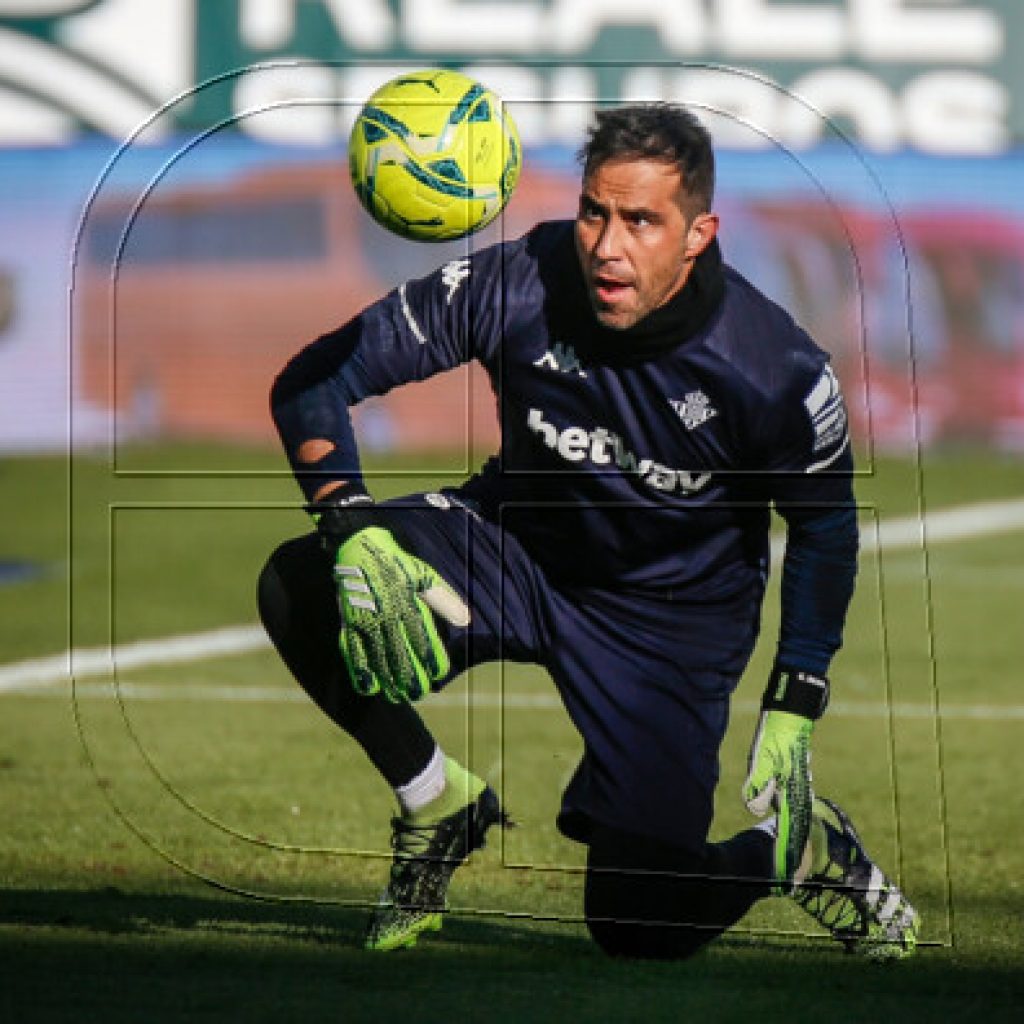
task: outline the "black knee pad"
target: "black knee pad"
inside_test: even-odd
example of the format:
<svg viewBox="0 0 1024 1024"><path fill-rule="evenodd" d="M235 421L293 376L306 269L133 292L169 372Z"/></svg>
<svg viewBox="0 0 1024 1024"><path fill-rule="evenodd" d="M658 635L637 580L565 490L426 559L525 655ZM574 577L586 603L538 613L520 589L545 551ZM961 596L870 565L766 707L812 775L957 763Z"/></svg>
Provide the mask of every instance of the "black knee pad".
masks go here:
<svg viewBox="0 0 1024 1024"><path fill-rule="evenodd" d="M305 622L327 620L329 625L336 628L336 600L329 561L316 534L309 534L284 541L270 556L259 575L257 583L257 606L261 620L274 643L279 646L296 625Z"/></svg>
<svg viewBox="0 0 1024 1024"><path fill-rule="evenodd" d="M680 959L691 955L716 934L689 923L686 918L692 886L687 880L663 871L625 868L618 870L588 870L585 892L585 918L590 934L602 950L611 956L653 959Z"/></svg>
<svg viewBox="0 0 1024 1024"><path fill-rule="evenodd" d="M312 534L287 541L278 547L265 564L257 582L257 602L260 618L269 637L291 672L306 691L332 718L340 714L340 708L351 689L338 647L340 621L330 559L323 550L316 535Z"/></svg>
<svg viewBox="0 0 1024 1024"><path fill-rule="evenodd" d="M702 926L708 921L707 850L695 852L646 837L632 835L598 825L591 832L585 891L585 920L592 936L601 949L610 956L652 959L681 959L692 955L721 930Z"/></svg>
<svg viewBox="0 0 1024 1024"><path fill-rule="evenodd" d="M288 604L287 592L279 570L278 560L281 550L280 546L265 563L257 579L256 595L259 617L271 639L275 641L283 634Z"/></svg>

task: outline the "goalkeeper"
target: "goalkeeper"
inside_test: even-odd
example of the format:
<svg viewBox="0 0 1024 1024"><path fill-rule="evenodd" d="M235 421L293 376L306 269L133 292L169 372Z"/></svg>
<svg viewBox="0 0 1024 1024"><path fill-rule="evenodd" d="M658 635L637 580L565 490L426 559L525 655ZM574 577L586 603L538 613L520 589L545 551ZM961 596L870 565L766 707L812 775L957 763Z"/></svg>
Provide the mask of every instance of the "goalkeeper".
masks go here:
<svg viewBox="0 0 1024 1024"><path fill-rule="evenodd" d="M787 314L722 261L713 209L714 161L708 132L682 108L655 103L600 112L582 150L582 187L575 220L539 224L522 239L493 246L401 287L299 353L280 374L271 393L274 418L316 528L277 549L259 580L260 615L285 662L312 699L358 743L397 796L392 868L365 942L378 951L413 945L420 933L440 927L452 873L505 815L492 788L441 750L413 705L472 665L497 658L546 667L585 746L581 762L563 796L558 827L588 847L584 913L593 938L611 955L684 958L735 922L762 896L789 895L850 950L879 958L907 954L916 944L917 916L894 883L872 862L842 809L812 794L810 763L814 724L827 708L829 663L838 648L856 571L857 533L847 418L838 383L824 354ZM361 400L474 359L487 370L498 398L501 451L460 487L376 505L364 485L348 408ZM769 564L769 523L772 506L787 523L780 636L749 758L742 799L760 820L725 843L707 841L730 699L754 647Z"/></svg>

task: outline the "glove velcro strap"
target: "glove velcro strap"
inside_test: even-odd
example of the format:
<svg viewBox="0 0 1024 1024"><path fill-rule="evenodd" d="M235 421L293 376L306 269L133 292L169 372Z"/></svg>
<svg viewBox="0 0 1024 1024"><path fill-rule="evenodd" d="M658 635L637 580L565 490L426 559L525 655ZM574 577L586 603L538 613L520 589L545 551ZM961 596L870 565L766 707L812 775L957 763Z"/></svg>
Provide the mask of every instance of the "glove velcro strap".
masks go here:
<svg viewBox="0 0 1024 1024"><path fill-rule="evenodd" d="M829 697L829 682L827 678L803 671L777 666L772 671L762 701L762 708L766 710L778 710L799 715L812 720L820 719L825 710Z"/></svg>
<svg viewBox="0 0 1024 1024"><path fill-rule="evenodd" d="M363 488L350 486L330 494L322 501L309 504L305 508L316 524L317 529L324 539L337 546L362 529L379 524L379 517L375 510L374 500Z"/></svg>

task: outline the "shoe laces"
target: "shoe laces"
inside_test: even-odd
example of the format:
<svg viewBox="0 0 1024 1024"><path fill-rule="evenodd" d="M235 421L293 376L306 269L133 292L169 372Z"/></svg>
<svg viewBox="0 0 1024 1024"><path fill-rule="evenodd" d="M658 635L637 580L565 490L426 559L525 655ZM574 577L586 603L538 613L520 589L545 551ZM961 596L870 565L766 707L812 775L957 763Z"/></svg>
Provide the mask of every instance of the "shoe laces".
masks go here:
<svg viewBox="0 0 1024 1024"><path fill-rule="evenodd" d="M417 823L401 817L394 817L392 821L391 847L395 857L396 864L424 857L428 852L438 830L438 823Z"/></svg>
<svg viewBox="0 0 1024 1024"><path fill-rule="evenodd" d="M796 901L822 925L834 932L854 932L863 930L865 917L851 891L820 881L811 881L804 884L803 888L796 896Z"/></svg>

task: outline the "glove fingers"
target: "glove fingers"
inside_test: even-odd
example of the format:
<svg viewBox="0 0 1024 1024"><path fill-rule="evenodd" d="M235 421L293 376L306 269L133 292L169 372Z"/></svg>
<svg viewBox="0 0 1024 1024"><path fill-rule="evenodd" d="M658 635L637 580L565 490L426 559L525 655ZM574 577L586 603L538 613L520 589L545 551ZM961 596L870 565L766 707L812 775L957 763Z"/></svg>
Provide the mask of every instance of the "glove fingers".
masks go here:
<svg viewBox="0 0 1024 1024"><path fill-rule="evenodd" d="M428 623L417 616L413 616L417 627L418 644L414 642L404 622L388 622L382 645L382 655L386 657L387 667L382 679L382 684L386 697L394 703L418 700L430 691L431 680L440 677L448 671L447 657L434 629L426 630ZM431 632L441 654L441 664L437 663L430 641ZM428 653L426 657L420 656L423 649Z"/></svg>
<svg viewBox="0 0 1024 1024"><path fill-rule="evenodd" d="M412 656L425 670L430 680L438 680L449 672L449 661L445 645L438 631L437 626L430 608L420 596L414 594L402 620L407 647Z"/></svg>
<svg viewBox="0 0 1024 1024"><path fill-rule="evenodd" d="M406 647L410 673L403 681L404 697L410 701L418 701L431 690L431 678L422 660L417 656L407 635L403 637Z"/></svg>
<svg viewBox="0 0 1024 1024"><path fill-rule="evenodd" d="M450 662L446 646L440 635L434 618L426 602L417 597L416 604L420 612L419 621L423 630L423 639L426 645L425 655L420 659L426 667L429 676L432 681L436 681L447 675L450 669Z"/></svg>
<svg viewBox="0 0 1024 1024"><path fill-rule="evenodd" d="M409 688L409 699L416 700L430 690L430 684L448 674L450 667L448 655L430 611L419 599L414 597L415 604L414 611L401 622L392 648L392 638L388 638L389 650L393 655L391 661L392 673L401 680L401 685Z"/></svg>
<svg viewBox="0 0 1024 1024"><path fill-rule="evenodd" d="M748 757L748 773L741 789L741 797L751 813L763 817L768 811L774 794L775 772L772 768L772 756L765 742L765 715L763 711L758 720Z"/></svg>
<svg viewBox="0 0 1024 1024"><path fill-rule="evenodd" d="M380 691L380 683L370 669L365 645L359 633L351 627L344 627L339 638L339 647L349 673L353 688L362 695L369 696Z"/></svg>
<svg viewBox="0 0 1024 1024"><path fill-rule="evenodd" d="M381 685L386 698L394 704L418 700L430 691L430 677L403 623L387 623L386 634L381 643L381 653L386 662L386 668L381 674Z"/></svg>
<svg viewBox="0 0 1024 1024"><path fill-rule="evenodd" d="M777 891L785 895L789 890L792 877L791 860L793 845L792 828L793 824L792 807L789 794L785 787L779 791L777 814L777 831L774 852L774 865L775 877L778 884Z"/></svg>
<svg viewBox="0 0 1024 1024"><path fill-rule="evenodd" d="M744 790L744 798L747 809L753 814L759 817L764 817L777 803L778 786L776 778L772 777L760 790L756 790L748 783Z"/></svg>
<svg viewBox="0 0 1024 1024"><path fill-rule="evenodd" d="M410 593L407 597L402 611L400 637L404 645L403 651L395 653L404 656L408 653L423 666L432 677L438 677L438 663L434 645L436 632L430 611L415 593Z"/></svg>
<svg viewBox="0 0 1024 1024"><path fill-rule="evenodd" d="M434 612L443 618L456 628L465 628L471 622L471 614L469 608L457 593L434 572L434 579L430 586L423 590L420 595L424 603Z"/></svg>
<svg viewBox="0 0 1024 1024"><path fill-rule="evenodd" d="M777 857L780 879L791 885L801 864L810 834L813 805L813 794L809 764L809 755L799 751L794 757L791 772L781 796L780 805L784 806L787 823L785 844L780 843ZM783 812L780 808L780 821ZM780 840L783 833L780 828Z"/></svg>
<svg viewBox="0 0 1024 1024"><path fill-rule="evenodd" d="M379 654L381 666L382 685L386 698L395 703L401 703L407 699L406 690L410 683L416 678L415 659L408 641L404 623L400 619L388 617L379 621Z"/></svg>

